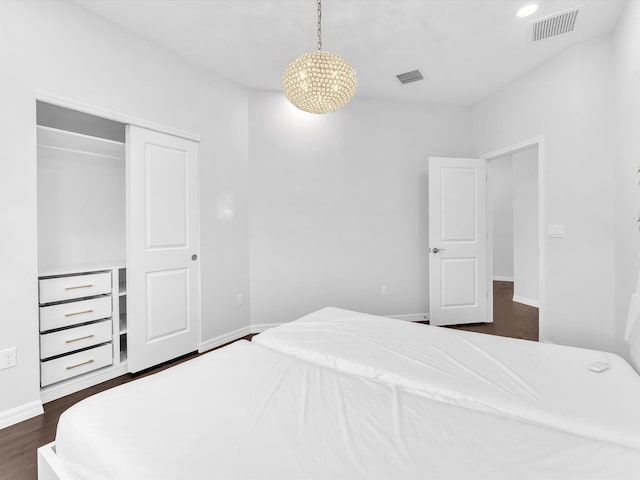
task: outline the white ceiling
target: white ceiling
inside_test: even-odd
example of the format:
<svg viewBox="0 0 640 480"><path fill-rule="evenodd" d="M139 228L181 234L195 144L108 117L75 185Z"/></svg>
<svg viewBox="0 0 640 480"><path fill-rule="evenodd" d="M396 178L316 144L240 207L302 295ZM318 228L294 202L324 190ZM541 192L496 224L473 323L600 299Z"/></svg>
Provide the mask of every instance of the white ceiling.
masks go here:
<svg viewBox="0 0 640 480"><path fill-rule="evenodd" d="M574 44L613 32L626 0L537 0L541 7L535 15L526 19L516 18L516 11L528 1L517 0L323 0L323 48L349 59L358 74L359 87L357 95L372 98L413 100L462 105L472 105L526 72ZM282 73L288 63L299 54L316 48L316 0L72 0L83 7L193 62L251 88L279 90ZM530 21L582 5L574 33L534 43L530 41ZM394 75L420 67L426 81L401 86Z"/></svg>

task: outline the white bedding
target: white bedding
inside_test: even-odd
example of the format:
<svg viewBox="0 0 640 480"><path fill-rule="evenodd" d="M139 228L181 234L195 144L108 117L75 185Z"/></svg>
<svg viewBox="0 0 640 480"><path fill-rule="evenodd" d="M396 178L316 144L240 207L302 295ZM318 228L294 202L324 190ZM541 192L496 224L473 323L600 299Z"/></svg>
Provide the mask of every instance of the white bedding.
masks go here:
<svg viewBox="0 0 640 480"><path fill-rule="evenodd" d="M103 392L74 405L60 417L56 439L57 455L78 480L127 479L351 479L552 479L609 480L634 478L640 470L639 451L427 399L389 385L325 368L243 341L146 378Z"/></svg>
<svg viewBox="0 0 640 480"><path fill-rule="evenodd" d="M253 342L318 364L396 385L426 397L474 409L517 418L577 434L640 449L640 377L621 357L603 352L460 331L385 318L334 308L325 308L300 319L266 331L254 337ZM596 374L588 368L593 362L609 362L609 369Z"/></svg>

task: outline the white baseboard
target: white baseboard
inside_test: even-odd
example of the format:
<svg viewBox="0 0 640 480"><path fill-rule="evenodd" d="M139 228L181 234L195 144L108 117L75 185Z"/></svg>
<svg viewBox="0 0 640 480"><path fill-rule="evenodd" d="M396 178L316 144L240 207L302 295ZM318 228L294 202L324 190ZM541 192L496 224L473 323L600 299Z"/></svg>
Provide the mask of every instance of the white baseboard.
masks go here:
<svg viewBox="0 0 640 480"><path fill-rule="evenodd" d="M430 321L430 313L414 313L412 314L407 314L385 315L389 318L415 322L418 321Z"/></svg>
<svg viewBox="0 0 640 480"><path fill-rule="evenodd" d="M267 329L280 325L282 323L273 323L271 324L264 324L248 325L206 341L202 342L199 347L198 352L202 353L210 350L225 344L239 339L249 334L254 334L259 333Z"/></svg>
<svg viewBox="0 0 640 480"><path fill-rule="evenodd" d="M0 413L0 429L7 427L28 419L39 415L44 412L42 402L38 400L1 412Z"/></svg>
<svg viewBox="0 0 640 480"><path fill-rule="evenodd" d="M120 365L109 367L93 372L87 373L74 379L66 381L46 387L41 390L41 397L42 403L46 403L70 394L112 379L125 374L129 371L125 362Z"/></svg>
<svg viewBox="0 0 640 480"><path fill-rule="evenodd" d="M283 323L272 323L270 324L259 324L251 325L250 327L251 333L255 334L260 333L270 328L276 327L282 324Z"/></svg>
<svg viewBox="0 0 640 480"><path fill-rule="evenodd" d="M199 347L198 352L201 353L205 352L243 337L251 333L250 326L245 326L240 328L219 336L213 338L200 343Z"/></svg>
<svg viewBox="0 0 640 480"><path fill-rule="evenodd" d="M514 282L514 277L512 276L502 276L494 275L493 277L493 281L499 281L510 282Z"/></svg>
<svg viewBox="0 0 640 480"><path fill-rule="evenodd" d="M539 302L538 300L530 299L525 297L514 295L512 299L515 302L520 303L537 308L539 308Z"/></svg>

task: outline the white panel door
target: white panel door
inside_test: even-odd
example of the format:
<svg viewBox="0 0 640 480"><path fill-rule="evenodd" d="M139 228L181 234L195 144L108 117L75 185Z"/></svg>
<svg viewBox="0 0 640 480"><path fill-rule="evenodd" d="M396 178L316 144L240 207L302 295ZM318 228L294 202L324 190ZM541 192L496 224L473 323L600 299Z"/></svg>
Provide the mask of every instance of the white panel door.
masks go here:
<svg viewBox="0 0 640 480"><path fill-rule="evenodd" d="M435 325L468 324L492 321L492 303L489 298L486 210L486 159L449 158L429 158L429 234L430 324Z"/></svg>
<svg viewBox="0 0 640 480"><path fill-rule="evenodd" d="M199 200L198 185L198 142L134 126L127 126L127 351L129 372L136 372L198 349L200 336Z"/></svg>

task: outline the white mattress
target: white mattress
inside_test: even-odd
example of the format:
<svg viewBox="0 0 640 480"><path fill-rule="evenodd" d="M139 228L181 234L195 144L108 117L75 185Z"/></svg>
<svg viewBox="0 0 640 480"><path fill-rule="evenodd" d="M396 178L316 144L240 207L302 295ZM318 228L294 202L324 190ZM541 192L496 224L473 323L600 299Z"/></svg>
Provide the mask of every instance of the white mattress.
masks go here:
<svg viewBox="0 0 640 480"><path fill-rule="evenodd" d="M78 480L127 479L280 479L508 479L623 479L640 470L640 454L635 450L426 399L395 387L322 367L243 341L154 375L95 395L73 406L60 417L55 445L60 459Z"/></svg>
<svg viewBox="0 0 640 480"><path fill-rule="evenodd" d="M426 397L474 409L513 417L573 433L640 449L640 376L619 356L603 352L460 331L385 318L334 308L325 308L293 322L268 330L253 338L254 342L318 364L396 385ZM608 360L610 368L597 374L589 369L590 364Z"/></svg>

